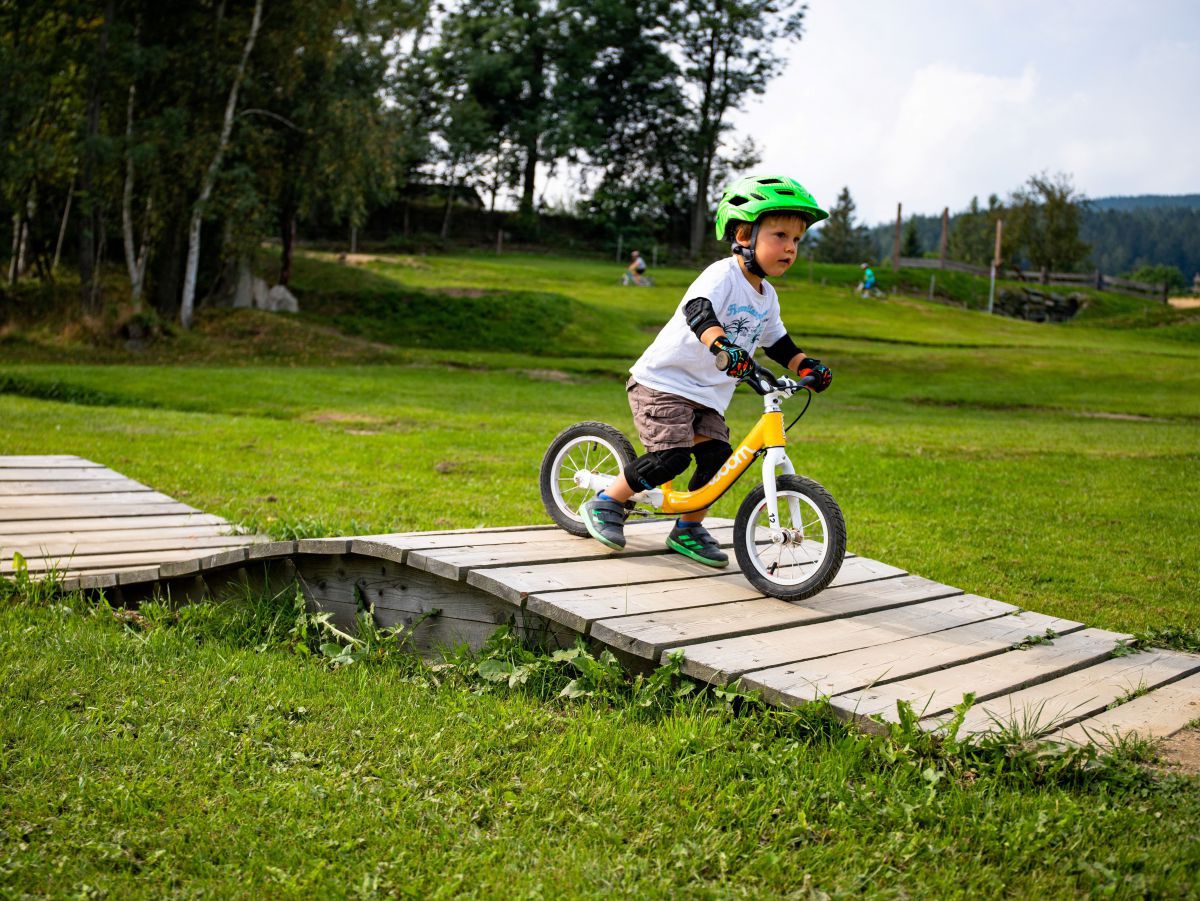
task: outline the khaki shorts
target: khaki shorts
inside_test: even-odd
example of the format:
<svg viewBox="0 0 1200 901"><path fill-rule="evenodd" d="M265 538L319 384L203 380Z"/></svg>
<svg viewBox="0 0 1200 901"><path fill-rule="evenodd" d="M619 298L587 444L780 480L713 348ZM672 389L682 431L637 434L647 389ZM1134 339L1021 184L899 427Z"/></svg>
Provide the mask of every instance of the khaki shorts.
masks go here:
<svg viewBox="0 0 1200 901"><path fill-rule="evenodd" d="M729 431L724 419L717 411L689 399L648 388L630 378L627 384L628 398L640 439L647 451L658 451L674 448L691 448L698 436L729 442Z"/></svg>

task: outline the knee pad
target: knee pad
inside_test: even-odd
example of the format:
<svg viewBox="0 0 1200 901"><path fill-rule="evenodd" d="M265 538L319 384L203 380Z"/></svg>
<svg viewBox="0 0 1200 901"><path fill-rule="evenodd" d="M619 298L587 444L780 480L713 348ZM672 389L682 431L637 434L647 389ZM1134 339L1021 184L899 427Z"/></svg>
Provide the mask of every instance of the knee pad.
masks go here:
<svg viewBox="0 0 1200 901"><path fill-rule="evenodd" d="M685 448L673 448L662 451L648 452L626 466L624 474L628 483L635 491L648 490L667 483L686 470L690 462L691 452Z"/></svg>
<svg viewBox="0 0 1200 901"><path fill-rule="evenodd" d="M693 449L696 460L696 468L688 484L688 491L694 491L706 485L715 475L732 454L732 447L728 442L716 440L707 440L696 445Z"/></svg>

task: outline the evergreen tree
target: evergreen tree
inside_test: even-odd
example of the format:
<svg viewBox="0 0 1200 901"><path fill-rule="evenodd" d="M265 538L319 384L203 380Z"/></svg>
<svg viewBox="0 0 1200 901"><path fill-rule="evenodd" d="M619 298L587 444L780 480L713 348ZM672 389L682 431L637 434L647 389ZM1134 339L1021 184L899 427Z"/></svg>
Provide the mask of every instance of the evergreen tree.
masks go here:
<svg viewBox="0 0 1200 901"><path fill-rule="evenodd" d="M836 202L830 209L829 219L822 223L816 237L814 256L817 261L840 263L859 263L867 259L871 250L868 230L855 222L855 206L848 188L844 187L839 194Z"/></svg>
<svg viewBox="0 0 1200 901"><path fill-rule="evenodd" d="M901 256L907 258L918 258L922 256L923 252L916 219L915 217L910 217L905 227L902 240Z"/></svg>

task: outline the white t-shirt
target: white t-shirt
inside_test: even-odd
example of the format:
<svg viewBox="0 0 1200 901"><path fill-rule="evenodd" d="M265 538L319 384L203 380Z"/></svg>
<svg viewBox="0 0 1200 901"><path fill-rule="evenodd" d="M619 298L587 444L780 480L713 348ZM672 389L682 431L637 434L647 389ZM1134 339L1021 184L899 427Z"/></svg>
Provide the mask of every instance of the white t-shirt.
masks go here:
<svg viewBox="0 0 1200 901"><path fill-rule="evenodd" d="M723 414L732 398L737 382L715 367L715 358L687 325L683 309L688 300L707 297L730 340L752 355L759 346L770 346L780 339L786 332L780 317L778 299L774 288L764 279L762 295L757 292L743 273L735 257L730 256L707 267L689 287L675 312L651 344L631 368L631 373L637 382L652 389L684 397L713 409Z"/></svg>

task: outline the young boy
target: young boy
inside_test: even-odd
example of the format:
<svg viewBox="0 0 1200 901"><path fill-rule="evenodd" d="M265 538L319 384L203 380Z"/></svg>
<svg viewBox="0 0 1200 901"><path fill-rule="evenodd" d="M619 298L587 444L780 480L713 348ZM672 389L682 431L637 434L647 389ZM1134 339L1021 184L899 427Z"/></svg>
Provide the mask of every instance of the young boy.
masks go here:
<svg viewBox="0 0 1200 901"><path fill-rule="evenodd" d="M697 466L687 488L692 491L708 483L733 452L723 414L732 398L737 379L749 372L753 353L761 345L772 360L801 376L814 375L813 390L822 391L831 383L830 370L797 348L781 323L777 293L765 279L782 275L795 261L799 243L808 226L829 216L797 181L783 176L749 176L736 181L725 190L716 212L717 240L731 240L732 256L709 266L691 285L673 316L632 368L627 390L636 426L647 452L636 460L602 493L583 504L580 511L590 535L612 549L624 548L625 504L635 493L663 485L685 471L694 455ZM702 524L707 509L682 515L667 538L668 547L710 566L725 567L729 557ZM711 355L728 352L733 362L725 373L717 369Z"/></svg>

